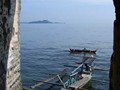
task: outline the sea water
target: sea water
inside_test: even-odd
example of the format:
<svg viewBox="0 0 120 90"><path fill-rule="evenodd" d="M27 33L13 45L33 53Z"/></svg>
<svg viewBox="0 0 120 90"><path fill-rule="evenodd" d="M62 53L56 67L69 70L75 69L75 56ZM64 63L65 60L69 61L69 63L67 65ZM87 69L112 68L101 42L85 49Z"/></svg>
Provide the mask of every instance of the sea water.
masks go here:
<svg viewBox="0 0 120 90"><path fill-rule="evenodd" d="M94 50L97 49L96 58L96 60L94 61L96 68L106 69L109 70L110 64L110 58L112 53L113 41L113 37L112 26L107 25L103 26L95 25L90 26L90 25L69 24L21 24L20 36L21 52L21 64L22 80L23 86L25 86L29 87L35 84L34 80L38 80L42 81L47 79L53 75L58 73L64 69L64 65L75 65L75 62L80 61L82 55L78 54L70 54L69 52L69 48L76 48L81 49L85 48ZM91 88L86 88L89 90L108 90L109 88L109 71L94 70L93 72L93 76L90 84ZM36 90L44 90L45 87L41 88L37 88Z"/></svg>

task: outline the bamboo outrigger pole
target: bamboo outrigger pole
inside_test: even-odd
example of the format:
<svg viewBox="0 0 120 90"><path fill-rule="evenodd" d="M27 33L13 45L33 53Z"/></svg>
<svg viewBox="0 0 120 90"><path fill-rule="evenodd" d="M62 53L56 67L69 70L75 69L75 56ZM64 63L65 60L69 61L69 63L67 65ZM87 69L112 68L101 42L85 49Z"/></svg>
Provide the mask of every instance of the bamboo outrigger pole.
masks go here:
<svg viewBox="0 0 120 90"><path fill-rule="evenodd" d="M65 74L65 73L67 69L66 67L63 71L56 75L44 81L38 83L30 87L33 89L34 89L44 84L45 83L49 83L50 85L50 81L59 77L57 76L60 75ZM52 83L51 82L51 84L52 84Z"/></svg>

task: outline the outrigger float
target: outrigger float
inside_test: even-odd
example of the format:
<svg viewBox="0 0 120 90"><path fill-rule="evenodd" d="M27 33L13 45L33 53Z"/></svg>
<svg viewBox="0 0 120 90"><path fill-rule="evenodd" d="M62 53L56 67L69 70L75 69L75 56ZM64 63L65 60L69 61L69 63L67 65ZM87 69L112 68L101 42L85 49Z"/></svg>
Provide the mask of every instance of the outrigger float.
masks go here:
<svg viewBox="0 0 120 90"><path fill-rule="evenodd" d="M76 90L80 89L90 81L92 77L92 72L94 67L93 62L95 59L95 57L91 56L90 57L86 57L84 56L82 61L80 62L75 62L75 63L74 67L73 65L63 65L66 67L63 71L56 75L44 81L40 81L36 80L38 83L32 86L31 88L33 89L42 85L46 84L50 84L54 86L54 85L59 86L62 88L59 90ZM70 72L69 70L70 68ZM72 72L71 70L72 68ZM50 90L52 90L51 88Z"/></svg>

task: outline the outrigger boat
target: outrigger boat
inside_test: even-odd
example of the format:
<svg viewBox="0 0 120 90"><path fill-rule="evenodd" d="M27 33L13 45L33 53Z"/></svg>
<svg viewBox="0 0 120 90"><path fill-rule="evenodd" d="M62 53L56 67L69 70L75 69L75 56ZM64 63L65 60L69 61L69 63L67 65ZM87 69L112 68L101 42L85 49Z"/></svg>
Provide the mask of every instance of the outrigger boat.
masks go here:
<svg viewBox="0 0 120 90"><path fill-rule="evenodd" d="M94 58L90 58L92 57L88 58L87 60L83 60L83 62L78 64L80 65L78 67L74 66L67 66L70 67L75 67L75 68L71 73L69 76L69 79L63 84L64 88L63 86L61 90L76 90L80 89L90 81L92 77L92 73L93 69L94 66L92 62L96 59Z"/></svg>
<svg viewBox="0 0 120 90"><path fill-rule="evenodd" d="M88 72L83 71L81 74L81 72L83 68L83 64L79 65L75 70L73 70L69 76L69 79L64 83L62 88L60 89L63 90L76 90L81 88L89 82L92 76L92 72L90 71L86 71Z"/></svg>
<svg viewBox="0 0 120 90"><path fill-rule="evenodd" d="M80 89L90 81L92 77L93 65L93 63L92 63L95 59L96 58L87 57L87 60L85 57L84 60L83 59L82 63L77 63L78 66L74 65L76 66L67 66L66 65L67 69L65 69L61 72L63 73L58 74L53 77L51 77L51 78L44 81L38 81L41 82L31 87L33 88L33 89L44 84L50 84L59 86L62 88L59 90L76 90ZM73 70L70 72L66 71L70 68L67 67L73 67ZM71 71L71 68L70 69Z"/></svg>
<svg viewBox="0 0 120 90"><path fill-rule="evenodd" d="M81 49L83 50L79 49L71 49L70 47L70 53L83 53L81 52L88 53L94 53L95 54L97 50L93 50Z"/></svg>

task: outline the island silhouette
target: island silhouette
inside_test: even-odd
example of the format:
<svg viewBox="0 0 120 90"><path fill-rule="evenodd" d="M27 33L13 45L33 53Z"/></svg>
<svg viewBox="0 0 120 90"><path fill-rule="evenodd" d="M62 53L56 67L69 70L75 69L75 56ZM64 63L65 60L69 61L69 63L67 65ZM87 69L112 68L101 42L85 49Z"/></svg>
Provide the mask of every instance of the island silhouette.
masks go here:
<svg viewBox="0 0 120 90"><path fill-rule="evenodd" d="M23 24L66 24L63 22L54 22L47 20L36 20L36 21L24 22L20 22Z"/></svg>

